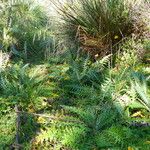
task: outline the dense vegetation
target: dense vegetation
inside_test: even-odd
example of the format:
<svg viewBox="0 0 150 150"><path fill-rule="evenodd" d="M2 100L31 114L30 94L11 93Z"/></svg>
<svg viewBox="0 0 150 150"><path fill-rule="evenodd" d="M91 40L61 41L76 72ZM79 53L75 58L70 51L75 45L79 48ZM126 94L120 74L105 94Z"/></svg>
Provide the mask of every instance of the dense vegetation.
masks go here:
<svg viewBox="0 0 150 150"><path fill-rule="evenodd" d="M43 7L30 0L0 0L0 45L1 49L0 54L0 150L57 150L150 150L150 5L149 0L83 0L76 0L72 3L66 3L62 5L60 2L53 1L58 13L59 19L46 12Z"/></svg>

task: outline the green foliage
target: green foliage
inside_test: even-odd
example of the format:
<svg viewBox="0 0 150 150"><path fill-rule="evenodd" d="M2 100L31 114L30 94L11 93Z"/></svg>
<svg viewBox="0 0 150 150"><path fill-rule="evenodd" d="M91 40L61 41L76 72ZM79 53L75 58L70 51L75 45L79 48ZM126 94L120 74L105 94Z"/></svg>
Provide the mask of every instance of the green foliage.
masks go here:
<svg viewBox="0 0 150 150"><path fill-rule="evenodd" d="M54 36L52 32L52 25L50 21L50 19L46 14L42 7L38 6L36 3L31 0L21 0L13 1L9 0L4 2L0 2L2 7L0 12L2 18L0 26L0 40L1 48L5 51L12 51L10 52L25 59L31 58L31 56L37 57L33 59L37 59L41 58L39 56L43 57L43 59L46 52L46 51L51 49L52 52L55 48L54 41Z"/></svg>
<svg viewBox="0 0 150 150"><path fill-rule="evenodd" d="M114 1L108 0L103 1L101 0L87 0L83 1L77 0L74 5L70 4L64 6L57 4L60 9L60 13L65 22L64 25L66 34L68 38L69 43L73 41L74 43L78 40L82 47L86 52L90 52L95 54L99 53L101 57L116 51L115 46L127 37L129 37L133 34L138 37L141 36L146 29L149 28L149 21L145 22L143 19L143 15L149 14L149 12L145 10L148 4L143 1L139 1L135 0L134 2L131 0L112 0ZM113 51L111 49L113 45ZM147 16L147 19L150 20ZM145 34L144 37L148 31L147 31Z"/></svg>
<svg viewBox="0 0 150 150"><path fill-rule="evenodd" d="M138 129L135 129L129 128L125 126L116 125L111 127L107 130L103 131L102 133L98 135L96 139L97 141L98 146L101 148L106 148L104 147L111 148L115 148L119 150L119 149L124 150L124 149L128 149L128 147L139 148L147 147L148 150L149 145L145 144L144 145L146 138L142 136L139 138L139 136L143 134L141 133L145 130L143 129L140 130L142 131L138 131ZM135 143L135 139L136 137L136 141ZM148 137L148 134L147 135Z"/></svg>
<svg viewBox="0 0 150 150"><path fill-rule="evenodd" d="M150 137L149 136L149 127L146 128L144 127L139 128L135 127L131 127L127 124L125 123L125 119L121 121L117 112L116 109L111 108L107 109L110 105L107 105L104 109L104 106L99 106L91 108L84 110L79 108L63 106L65 107L63 108L70 112L69 114L69 118L70 122L65 121L65 119L61 121L55 121L51 122L49 127L44 131L40 131L42 132L36 137L36 142L40 145L39 143L43 143L45 146L45 148L49 145L61 148L65 147L69 149L78 149L80 150L96 148L101 149L105 149L109 148L114 149L121 149L123 150L128 148L129 146L137 148L147 147L148 150L149 146L146 142ZM71 121L72 119L70 115L74 116L74 121L72 124ZM51 148L53 147L48 147Z"/></svg>
<svg viewBox="0 0 150 150"><path fill-rule="evenodd" d="M145 52L144 60L147 64L150 60L150 41L149 40L145 40L144 45L144 47L146 51Z"/></svg>
<svg viewBox="0 0 150 150"><path fill-rule="evenodd" d="M138 42L133 39L128 39L122 46L121 44L120 51L119 50L118 55L116 59L116 63L120 66L118 67L124 67L124 66L128 68L129 67L135 67L139 61L140 54L138 56L138 50L139 52L140 50L139 54L140 52L142 55L142 45L140 41L138 41Z"/></svg>
<svg viewBox="0 0 150 150"><path fill-rule="evenodd" d="M82 58L74 60L72 59L69 64L52 64L55 66L48 65L49 69L49 75L45 76L46 71L44 71L43 66L35 67L29 67L29 65L16 64L5 68L5 71L1 72L1 89L3 93L3 99L1 102L1 112L9 113L11 110L4 110L16 104L20 104L24 109L30 112L31 108L35 111L41 110L40 112L54 116L55 120L43 117L36 118L23 115L22 118L22 124L20 132L21 142L25 148L29 149L36 148L48 150L53 148L58 149L67 149L88 150L96 148L99 149L127 149L129 146L137 148L147 147L145 149L149 149L149 144L146 144L146 141L149 141L149 127L140 127L132 126L132 121L142 122L141 121L149 122L147 109L145 101L149 96L149 92L147 93L148 88L146 85L146 79L137 73L133 73L133 68L130 67L120 68L117 73L114 68L107 68L107 64L109 60L109 56L92 63L87 57L86 59ZM50 106L42 104L44 97L54 97L54 101L55 105ZM147 118L139 118L140 115L135 114L139 112ZM53 83L54 81L57 86L57 90L54 90ZM49 78L48 87L47 87L47 77ZM93 72L90 77L89 72ZM97 80L94 78L96 73ZM139 138L138 142L134 141ZM53 94L57 94L56 98ZM143 97L143 93L147 98ZM36 133L37 129L39 132ZM29 141L33 138L31 142Z"/></svg>
<svg viewBox="0 0 150 150"><path fill-rule="evenodd" d="M0 86L2 93L0 94L5 96L3 96L8 104L13 106L16 104L17 104L27 109L28 106L31 105L31 107L39 108L43 106L40 106L43 100L43 98L41 97L47 96L43 94L46 89L47 89L46 84L44 87L44 85L46 81L46 75L41 76L40 71L42 72L41 68L40 67L32 70L29 68L29 64L24 65L22 64L15 64L11 66L6 68L5 71L1 72L1 75Z"/></svg>
<svg viewBox="0 0 150 150"><path fill-rule="evenodd" d="M57 48L61 48L62 52L54 51L50 58L47 57L49 64L45 63L41 65L25 64L17 62L11 62L6 53L0 53L1 64L0 77L0 149L10 149L15 141L16 132L19 131L19 142L21 149L32 150L30 149L45 150L104 150L108 149L115 150L135 150L137 149L150 150L150 83L150 70L148 62L149 41L146 26L146 22L150 17L145 17L145 12L144 8L150 5L142 1L120 0L94 0L76 1L75 5L64 5L60 11L63 16L64 22L59 22L60 25L64 24L67 29L63 27L63 31L69 31L69 37L73 42L65 38L67 43L63 44L60 37L58 43L61 44L56 46L55 36L58 34L51 31L57 32L47 16L41 8L30 1L19 1L9 1L1 1L0 41L3 50L12 52L15 54L26 57L30 60L36 58L38 63L41 56L52 54L50 50ZM17 116L14 112L14 106L18 106L20 113L20 125L19 130L15 127ZM78 39L83 48L75 49L74 45L78 46L73 40ZM69 52L64 49L68 45L72 45ZM84 55L80 50L87 51L88 55ZM30 59L33 55L35 57Z"/></svg>
<svg viewBox="0 0 150 150"><path fill-rule="evenodd" d="M74 98L79 98L79 101L82 98L93 101L92 100L92 99L94 100L93 103L95 103L98 95L97 91L94 90L94 88L97 88L99 90L101 82L104 80L104 75L106 71L107 73L107 67L109 60L109 56L107 56L102 59L100 59L95 62L94 63L90 61L89 57L85 58L73 59L69 59L69 69L66 71L65 76L61 77L61 78L58 76L59 79L61 79L59 83L59 88L60 86L61 91L65 97L66 98L68 99L69 97ZM91 93L94 92L95 94L95 96ZM94 97L95 99L95 100L93 99Z"/></svg>
<svg viewBox="0 0 150 150"><path fill-rule="evenodd" d="M149 112L150 110L150 101L148 91L149 91L148 88L146 80L143 76L139 76L138 74L134 74L133 77L133 81L131 81L132 86L134 87L138 97L138 101L144 106L145 106L145 107Z"/></svg>
<svg viewBox="0 0 150 150"><path fill-rule="evenodd" d="M123 28L130 22L126 22L129 14L129 9L126 3L124 5L123 1L118 0L114 1L93 1L87 0L83 2L79 1L78 0L78 4L79 8L78 9L75 5L75 8L71 7L71 9L68 5L68 9L65 10L67 11L63 10L63 11L65 19L74 25L80 25L86 29L86 31L87 31L94 34L94 35L98 34L104 36L110 31L114 31L120 32L118 30ZM107 26L103 27L104 23ZM98 26L100 27L98 30ZM113 30L110 29L114 28L113 29ZM120 26L123 25L125 26ZM74 10L74 14L73 12Z"/></svg>
<svg viewBox="0 0 150 150"><path fill-rule="evenodd" d="M25 114L22 114L20 118L20 123L21 121L19 131L19 143L23 145L23 147L27 149L28 145L29 147L31 146L30 142L34 137L36 134L36 133L40 126L39 125L37 122L36 116L35 118L34 116L27 114L29 115Z"/></svg>
<svg viewBox="0 0 150 150"><path fill-rule="evenodd" d="M7 120L2 121L2 125L6 127L4 129L2 126L2 132L1 136L3 142L2 141L2 146L5 148L12 145L15 141L14 142L16 132L14 128L13 131L11 131L15 124L16 120L14 117L16 118L16 115L14 115L14 106L17 105L20 111L23 111L30 112L29 114L24 113L20 115L19 139L19 143L24 145L23 146L23 147L30 146L30 140L32 139L36 132L39 126L37 122L36 117L30 116L31 111L32 113L38 111L39 111L45 108L47 104L45 106L44 99L45 99L51 95L51 90L47 84L48 79L46 73L46 68L43 66L30 67L29 64L24 65L23 63L20 63L16 64L11 64L4 69L1 73L0 78L0 87L1 91L0 96L1 96L0 103L0 115L2 119L5 118L9 119ZM12 132L8 137L4 136L4 132ZM8 121L8 127L4 125L6 125L7 121ZM8 116L10 118L7 118L7 114ZM14 121L13 123L9 121ZM13 115L9 115L12 114L13 112ZM13 124L13 126L10 125ZM5 137L6 140L4 140Z"/></svg>
<svg viewBox="0 0 150 150"><path fill-rule="evenodd" d="M15 136L16 127L15 126L16 116L14 112L12 110L11 113L8 114L8 113L1 114L2 112L1 108L0 110L0 148L1 150L5 149L8 150L10 149L10 145L13 144Z"/></svg>

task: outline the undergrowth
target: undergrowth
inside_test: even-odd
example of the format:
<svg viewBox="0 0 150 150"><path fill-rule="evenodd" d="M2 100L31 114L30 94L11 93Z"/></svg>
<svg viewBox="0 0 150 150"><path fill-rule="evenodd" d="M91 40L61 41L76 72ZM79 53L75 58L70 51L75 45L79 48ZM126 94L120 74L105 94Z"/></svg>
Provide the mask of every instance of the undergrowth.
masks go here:
<svg viewBox="0 0 150 150"><path fill-rule="evenodd" d="M86 0L84 1L77 1L76 5L63 5L63 9L59 10L64 20L59 22L61 26L63 22L68 28L63 28L67 34L71 39L79 40L80 44L76 46L76 41L66 39L55 39L57 35L55 28L47 27L49 24L46 16L36 7L30 8L31 4L23 2L15 1L16 6L12 4L12 11L8 5L9 0L0 4L6 4L7 7L2 8L2 24L0 24L1 35L2 51L0 54L0 150L11 149L36 150L150 150L150 76L149 53L150 48L148 29L144 30L148 25L146 20L150 19L144 15L150 12L141 9L149 6L149 3L140 1L118 0L112 1L108 0L104 1L100 0ZM12 51L12 46L19 46L16 52L20 55L25 53L30 62L37 57L37 63L39 63L39 58L43 58L43 50L46 54L47 60L42 64L38 65L30 63L26 64L26 57L21 61L16 60L5 51ZM6 21L9 16L13 17L11 26L6 26ZM24 19L28 21L28 27L21 24ZM12 40L2 38L4 33ZM145 17L140 26L139 24L141 17ZM39 56L34 54L35 50L39 50ZM51 34L51 29L53 29L56 34ZM102 50L105 54L100 53L96 50ZM91 58L91 51L95 51ZM139 12L138 21L136 12ZM14 12L10 16L9 12L10 11ZM67 40L67 44L62 42ZM60 45L56 46L57 41ZM24 15L21 18L20 14ZM67 33L68 29L70 33Z"/></svg>

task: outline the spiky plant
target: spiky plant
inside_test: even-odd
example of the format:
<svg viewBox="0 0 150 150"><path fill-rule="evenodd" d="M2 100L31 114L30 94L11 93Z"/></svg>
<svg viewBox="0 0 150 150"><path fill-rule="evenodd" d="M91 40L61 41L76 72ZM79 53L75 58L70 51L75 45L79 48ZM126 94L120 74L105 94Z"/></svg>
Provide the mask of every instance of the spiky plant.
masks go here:
<svg viewBox="0 0 150 150"><path fill-rule="evenodd" d="M119 111L122 109L120 105L116 105L116 104L113 98L113 93L112 87L116 87L110 82L106 82L102 87L101 96L99 96L99 104L94 106L82 106L82 108L78 107L62 106L64 110L62 115L57 113L58 119L50 122L45 120L48 124L44 123L46 125L48 125L45 130L41 130L41 132L36 136L35 143L33 143L33 147L38 145L40 148L44 147L47 149L54 147L60 149L60 148L85 150L89 150L94 148L97 149L113 149L122 150L126 149L130 147L135 148L145 148L146 150L150 147L148 143L148 139L150 138L149 133L149 127L141 126L132 126L124 115L124 111ZM138 141L134 139L138 137Z"/></svg>
<svg viewBox="0 0 150 150"><path fill-rule="evenodd" d="M59 83L59 88L61 92L62 97L67 100L71 99L70 103L74 98L79 100L73 101L76 102L83 100L82 103L85 99L85 103L88 103L93 100L93 103L97 103L97 99L95 96L96 94L97 95L97 90L96 92L95 88L99 90L100 90L100 86L102 81L104 80L104 76L107 71L108 71L106 66L108 65L109 59L110 56L107 56L102 59L100 59L93 63L88 56L85 58L76 58L75 60L72 58L69 59L69 67L65 74L65 75L63 78L59 76L58 75ZM93 91L95 94L92 94ZM95 100L93 99L94 97L95 99Z"/></svg>
<svg viewBox="0 0 150 150"><path fill-rule="evenodd" d="M9 106L13 107L16 105L21 106L23 109L28 110L32 109L33 111L41 108L44 95L46 96L48 94L44 93L47 87L45 89L44 87L47 77L46 79L46 75L42 75L41 77L40 70L42 69L38 68L33 70L31 69L30 68L28 64L24 65L22 64L16 64L6 68L5 71L1 72L0 78L0 82L1 96L5 97L4 98L4 102L5 100L8 105L9 108Z"/></svg>
<svg viewBox="0 0 150 150"><path fill-rule="evenodd" d="M129 36L133 33L141 35L143 32L146 36L148 32L144 33L143 31L148 31L149 21L144 21L149 19L148 15L143 22L143 14L149 14L149 11L142 9L149 6L149 4L143 1L139 1L137 0L133 1L129 0L112 0L114 1L108 0L86 0L82 1L78 0L74 2L74 6L69 4L64 6L58 6L61 14L64 21L65 27L64 29L70 40L73 41L77 40L81 45L84 50L89 52L93 55L99 53L100 56L104 56L115 51L113 47L124 38Z"/></svg>
<svg viewBox="0 0 150 150"><path fill-rule="evenodd" d="M133 79L131 80L131 84L135 90L135 91L137 95L137 101L139 101L145 108L146 109L149 111L150 111L150 99L149 90L146 79L145 77L137 73L134 73L133 75Z"/></svg>

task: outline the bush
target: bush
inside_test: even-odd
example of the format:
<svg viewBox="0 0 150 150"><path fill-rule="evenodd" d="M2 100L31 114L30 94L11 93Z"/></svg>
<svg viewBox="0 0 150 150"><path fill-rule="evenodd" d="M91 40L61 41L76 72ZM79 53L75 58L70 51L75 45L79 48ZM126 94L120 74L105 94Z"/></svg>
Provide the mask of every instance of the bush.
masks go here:
<svg viewBox="0 0 150 150"><path fill-rule="evenodd" d="M21 107L26 110L28 110L32 109L32 111L38 110L38 109L42 108L43 97L46 96L44 92L48 89L45 83L47 80L46 76L47 75L42 74L42 69L40 67L35 69L30 69L29 65L28 64L24 65L22 63L18 64L12 65L8 67L2 72L1 71L0 79L0 83L1 95L4 99L7 105L13 107L18 104ZM48 97L48 92L47 95Z"/></svg>
<svg viewBox="0 0 150 150"><path fill-rule="evenodd" d="M60 5L60 12L64 21L65 31L68 36L69 40L74 41L72 42L78 41L86 52L90 52L93 56L98 53L101 57L111 53L115 53L115 46L125 38L134 34L139 38L141 36L147 36L149 25L149 11L145 8L149 7L149 3L141 1L121 0L104 0L106 1L100 0L85 0L83 1L77 0L74 6L69 4L62 7Z"/></svg>
<svg viewBox="0 0 150 150"><path fill-rule="evenodd" d="M47 16L45 11L44 11L42 7L38 6L36 3L31 0L24 1L20 0L11 2L10 0L4 2L0 2L2 7L0 12L1 16L0 31L0 44L3 51L11 52L11 53L21 57L25 59L31 58L35 60L38 59L42 58L43 59L48 50L51 52L55 49L54 41L54 37L52 34L52 29L53 27L51 22L51 18Z"/></svg>

